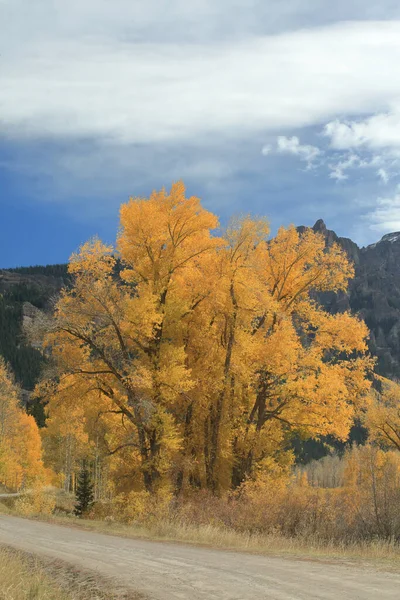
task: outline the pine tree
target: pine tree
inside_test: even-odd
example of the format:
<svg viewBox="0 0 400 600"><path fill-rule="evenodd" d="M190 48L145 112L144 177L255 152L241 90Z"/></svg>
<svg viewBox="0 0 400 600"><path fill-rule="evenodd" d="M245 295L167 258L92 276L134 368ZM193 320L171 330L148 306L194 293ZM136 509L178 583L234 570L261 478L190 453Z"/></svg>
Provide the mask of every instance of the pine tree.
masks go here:
<svg viewBox="0 0 400 600"><path fill-rule="evenodd" d="M76 503L74 512L76 516L82 517L86 514L93 504L94 501L93 484L91 481L90 474L85 464L84 464L82 469L79 475L76 493L77 503Z"/></svg>

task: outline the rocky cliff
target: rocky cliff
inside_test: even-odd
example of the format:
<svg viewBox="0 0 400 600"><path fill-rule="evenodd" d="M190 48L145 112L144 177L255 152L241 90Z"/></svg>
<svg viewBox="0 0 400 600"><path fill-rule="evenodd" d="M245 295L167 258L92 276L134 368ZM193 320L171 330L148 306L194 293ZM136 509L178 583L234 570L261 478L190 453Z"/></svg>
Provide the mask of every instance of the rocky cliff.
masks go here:
<svg viewBox="0 0 400 600"><path fill-rule="evenodd" d="M335 232L328 229L322 219L314 224L313 230L324 235L328 246L335 242L345 250L355 267L355 277L350 283L348 293L333 294L333 293L322 294L319 299L330 312L335 313L349 309L358 314L364 319L370 330L370 337L369 346L372 354L378 358L377 371L381 374L391 378L400 378L400 231L384 235L380 241L367 247L359 248L352 240L338 236ZM299 231L303 231L306 227L298 227Z"/></svg>

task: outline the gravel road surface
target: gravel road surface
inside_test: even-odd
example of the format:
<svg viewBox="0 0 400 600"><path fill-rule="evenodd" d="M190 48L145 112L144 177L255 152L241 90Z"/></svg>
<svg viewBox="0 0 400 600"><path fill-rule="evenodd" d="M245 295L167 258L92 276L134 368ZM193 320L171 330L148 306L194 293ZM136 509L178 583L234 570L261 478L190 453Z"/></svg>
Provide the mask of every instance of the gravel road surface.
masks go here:
<svg viewBox="0 0 400 600"><path fill-rule="evenodd" d="M0 543L40 555L63 560L82 569L94 570L105 576L113 578L128 590L133 589L155 600L357 600L400 600L400 575L392 573L325 562L270 557L216 550L186 545L130 539L84 531L77 529L0 515Z"/></svg>

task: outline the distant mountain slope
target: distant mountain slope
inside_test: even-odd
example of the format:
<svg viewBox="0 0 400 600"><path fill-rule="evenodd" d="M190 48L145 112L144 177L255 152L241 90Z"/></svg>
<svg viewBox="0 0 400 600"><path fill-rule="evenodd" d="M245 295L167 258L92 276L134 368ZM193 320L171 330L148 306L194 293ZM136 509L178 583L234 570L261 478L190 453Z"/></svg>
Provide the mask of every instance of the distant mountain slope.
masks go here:
<svg viewBox="0 0 400 600"><path fill-rule="evenodd" d="M36 349L29 345L25 339L22 328L23 320L30 317L35 309L45 309L50 308L51 298L56 295L68 280L67 271L67 265L57 265L46 267L32 267L24 269L6 270L0 270L0 354L10 366L18 383L22 386L24 402L29 403L29 393L34 387L40 375L44 360L41 353ZM41 422L43 414L34 414ZM37 407L31 404L33 414Z"/></svg>

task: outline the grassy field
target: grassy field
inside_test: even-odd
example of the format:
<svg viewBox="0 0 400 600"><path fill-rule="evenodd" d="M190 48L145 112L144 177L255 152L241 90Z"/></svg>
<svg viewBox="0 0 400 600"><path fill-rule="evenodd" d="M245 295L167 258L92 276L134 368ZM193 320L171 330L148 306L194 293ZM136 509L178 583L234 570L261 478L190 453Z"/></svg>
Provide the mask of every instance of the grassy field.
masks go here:
<svg viewBox="0 0 400 600"><path fill-rule="evenodd" d="M55 561L43 559L39 559L31 554L18 552L12 549L0 547L0 600L140 600L140 595L117 588L113 582L101 577L96 573L81 571L61 561Z"/></svg>
<svg viewBox="0 0 400 600"><path fill-rule="evenodd" d="M32 561L28 561L19 554L5 549L0 549L0 600L71 600L75 597L63 590L60 584L53 580L44 572L39 563Z"/></svg>

